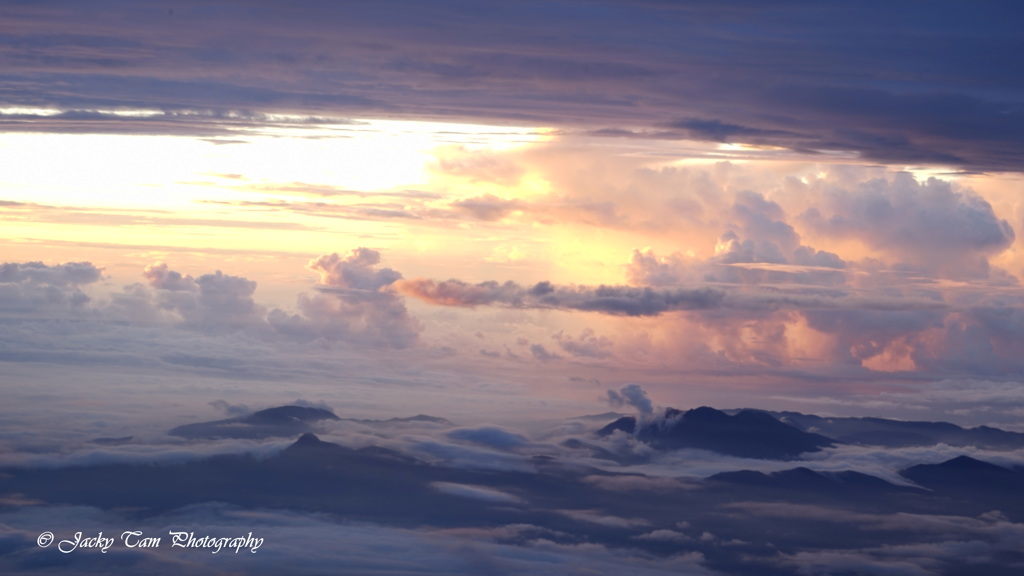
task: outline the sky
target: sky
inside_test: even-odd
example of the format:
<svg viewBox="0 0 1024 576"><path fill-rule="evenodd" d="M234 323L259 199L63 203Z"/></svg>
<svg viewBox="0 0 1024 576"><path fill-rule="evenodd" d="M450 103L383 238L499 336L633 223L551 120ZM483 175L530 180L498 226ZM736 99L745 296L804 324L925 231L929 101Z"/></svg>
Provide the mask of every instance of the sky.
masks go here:
<svg viewBox="0 0 1024 576"><path fill-rule="evenodd" d="M512 395L522 411L602 408L606 390L641 382L663 405L784 408L952 417L963 423L1015 423L1021 414L1022 255L1020 153L1024 122L1013 3L954 3L738 2L524 2L505 5L335 2L106 2L85 7L73 2L5 4L0 83L0 194L5 364L51 382L65 366L83 366L82 379L102 381L128 364L162 377L198 371L215 378L268 378L322 384L331 391L388 373L443 392L431 401L471 414L510 405L472 398ZM377 409L409 413L424 398L378 392ZM448 393L460 381L482 393Z"/></svg>
<svg viewBox="0 0 1024 576"><path fill-rule="evenodd" d="M646 414L705 406L936 421L1024 432L1024 43L1019 2L600 0L489 2L197 0L0 3L0 388L0 465L185 460L218 451L276 453L284 444L225 441L193 446L167 440L170 428L286 404L328 408L343 419L385 419L426 414L467 427L381 430L347 423L332 436L349 446L382 445L453 462L518 470L525 453L596 424L564 419L609 412ZM703 550L642 566L618 547L588 549L552 543L524 560L515 546L457 530L429 533L388 525L337 524L327 517L229 510L205 503L185 514L213 526L239 527L260 514L278 530L278 560L293 557L328 524L353 545L321 560L355 559L359 542L401 541L418 554L472 566L514 556L534 574L544 562L711 574ZM855 465L899 483L898 467L960 455L946 445L894 454L843 448L809 465L825 471ZM805 571L867 563L885 574L931 574L924 559L909 569L879 547L850 554L826 550L796 553L784 561ZM745 467L771 472L783 467L688 453L647 463L636 471L664 480L680 473L698 476ZM0 525L16 527L74 517L83 527L111 525L97 508L28 508L0 512ZM440 491L519 506L524 500L500 490L440 482ZM973 520L964 534L1008 533L1019 539L1019 526L994 516ZM562 515L598 525L631 520L579 509ZM717 541L664 528L640 540ZM136 438L128 448L95 448L90 439ZM987 457L1021 464L1020 452ZM753 506L753 516L793 513Z"/></svg>

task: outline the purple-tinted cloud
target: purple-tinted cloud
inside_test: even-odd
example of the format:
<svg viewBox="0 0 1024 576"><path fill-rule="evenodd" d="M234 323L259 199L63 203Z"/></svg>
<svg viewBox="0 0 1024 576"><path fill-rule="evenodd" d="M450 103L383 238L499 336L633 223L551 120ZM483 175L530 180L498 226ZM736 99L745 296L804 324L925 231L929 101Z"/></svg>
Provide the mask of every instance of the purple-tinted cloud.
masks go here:
<svg viewBox="0 0 1024 576"><path fill-rule="evenodd" d="M335 253L321 256L310 261L309 268L322 274L315 294L299 294L298 305L302 315L290 314L280 310L273 310L268 316L269 324L280 332L308 339L322 338L343 340L358 345L404 348L414 345L423 326L409 314L401 297L389 288L403 276L392 268L378 268L381 253L367 248L357 248L344 258Z"/></svg>
<svg viewBox="0 0 1024 576"><path fill-rule="evenodd" d="M557 286L543 281L529 288L510 282L502 284L491 281L473 285L457 280L437 282L429 279L416 278L396 282L395 287L399 292L439 305L467 307L490 305L531 308L544 308L589 311L615 315L636 316L649 316L671 311L708 309L718 307L724 298L724 292L708 288L659 290L621 286L577 287Z"/></svg>
<svg viewBox="0 0 1024 576"><path fill-rule="evenodd" d="M954 277L987 277L989 269L986 257L1000 252L1010 246L1016 235L1009 222L997 216L990 203L974 192L934 178L921 183L908 174L896 174L892 180L876 179L861 182L851 189L831 188L825 195L822 209L812 208L802 215L803 222L819 233L841 238L848 237L856 238L870 246L933 272Z"/></svg>
<svg viewBox="0 0 1024 576"><path fill-rule="evenodd" d="M0 264L0 309L10 313L33 314L61 314L66 312L83 310L91 299L79 287L97 282L101 279L102 269L89 262L74 262L55 265L47 265L41 262Z"/></svg>
<svg viewBox="0 0 1024 576"><path fill-rule="evenodd" d="M508 3L481 9L459 0L429 6L414 2L394 4L309 2L300 7L182 4L170 12L122 0L106 0L86 8L74 2L6 6L0 15L10 26L0 53L1 99L15 107L54 107L64 113L46 116L18 110L2 116L0 125L12 131L223 134L264 124L267 113L282 112L311 117L364 117L378 115L524 122L611 136L650 132L653 137L700 139L780 146L809 153L849 150L875 162L954 165L972 170L1018 170L1024 123L1023 86L1015 67L1021 47L1014 23L1022 13L1015 4L936 1L925 15L914 2L751 3L739 0L712 3L606 2L575 0L553 9L542 3ZM449 166L453 171L507 180L516 173L484 162ZM108 114L119 107L157 110L156 117L129 119Z"/></svg>

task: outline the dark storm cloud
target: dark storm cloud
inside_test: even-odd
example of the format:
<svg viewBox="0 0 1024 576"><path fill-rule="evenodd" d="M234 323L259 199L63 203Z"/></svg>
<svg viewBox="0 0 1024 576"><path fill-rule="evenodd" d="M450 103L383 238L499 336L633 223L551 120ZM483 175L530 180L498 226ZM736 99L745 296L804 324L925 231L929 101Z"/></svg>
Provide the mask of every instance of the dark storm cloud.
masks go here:
<svg viewBox="0 0 1024 576"><path fill-rule="evenodd" d="M341 117L382 115L532 123L612 136L646 133L661 137L776 145L802 151L846 150L878 162L950 164L973 170L1019 170L1024 142L1024 83L1018 69L1024 47L1016 26L1024 8L1014 3L936 1L924 9L916 2L634 2L503 3L484 6L467 2L329 3L174 4L174 8L116 0L84 5L75 2L6 5L0 15L8 25L0 40L0 100L15 108L50 107L64 113L42 118L14 111L0 119L6 130L31 131L223 134L269 112ZM507 180L516 173L485 163L449 169ZM164 113L150 118L108 118L102 110L143 107ZM168 117L192 111L202 114Z"/></svg>
<svg viewBox="0 0 1024 576"><path fill-rule="evenodd" d="M795 136L791 132L776 130L765 130L725 123L718 120L712 120L693 118L679 120L669 123L668 127L681 130L686 138L694 140L707 140L723 142L748 141L752 138L756 137L773 136L786 137Z"/></svg>

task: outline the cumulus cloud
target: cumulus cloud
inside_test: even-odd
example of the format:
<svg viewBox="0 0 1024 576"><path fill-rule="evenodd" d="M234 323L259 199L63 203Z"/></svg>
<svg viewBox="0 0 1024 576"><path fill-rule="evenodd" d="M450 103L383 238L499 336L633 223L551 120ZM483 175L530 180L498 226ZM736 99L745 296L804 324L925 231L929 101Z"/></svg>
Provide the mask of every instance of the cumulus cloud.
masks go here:
<svg viewBox="0 0 1024 576"><path fill-rule="evenodd" d="M403 299L389 288L402 277L401 273L389 268L378 267L382 258L377 250L359 247L343 257L336 253L321 256L310 261L309 268L320 273L320 283L315 294L299 294L298 305L301 315L290 314L280 310L273 310L268 316L269 323L280 332L306 338L322 338L344 340L357 345L382 346L405 349L416 343L423 326L407 311Z"/></svg>
<svg viewBox="0 0 1024 576"><path fill-rule="evenodd" d="M154 288L175 291L196 291L198 288L193 278L170 269L167 263L161 262L157 262L146 266L143 272L143 276L147 281L148 285Z"/></svg>
<svg viewBox="0 0 1024 576"><path fill-rule="evenodd" d="M55 265L47 265L41 262L15 263L8 262L0 265L0 283L29 283L37 285L67 286L89 284L97 281L101 278L102 269L89 262L72 262Z"/></svg>
<svg viewBox="0 0 1024 576"><path fill-rule="evenodd" d="M265 323L266 309L255 302L253 297L257 286L256 282L243 277L226 274L219 270L193 278L171 269L166 263L158 262L146 267L142 273L153 293L148 292L140 285L129 286L114 302L136 317L148 311L152 316L152 308L178 316L185 327L214 332L263 327Z"/></svg>
<svg viewBox="0 0 1024 576"><path fill-rule="evenodd" d="M79 287L97 282L101 279L102 270L89 262L73 262L55 265L47 265L41 262L30 262L26 263L0 263L0 309L9 313L24 314L58 314L83 310L90 299Z"/></svg>
<svg viewBox="0 0 1024 576"><path fill-rule="evenodd" d="M335 253L320 256L310 261L308 265L309 269L316 271L321 274L320 281L322 285L347 289L376 291L402 278L400 273L390 268L375 268L381 261L380 252L367 248L361 247L353 250L346 256L342 257Z"/></svg>
<svg viewBox="0 0 1024 576"><path fill-rule="evenodd" d="M200 276L195 280L199 290L199 302L204 317L192 320L204 324L214 323L218 325L241 326L262 322L264 313L263 308L255 303L252 297L257 286L256 282L242 277L227 275L218 270L214 273Z"/></svg>
<svg viewBox="0 0 1024 576"><path fill-rule="evenodd" d="M626 277L629 284L636 286L670 286L682 283L688 272L687 267L679 253L674 253L666 257L659 258L651 248L642 250L634 249L626 270Z"/></svg>
<svg viewBox="0 0 1024 576"><path fill-rule="evenodd" d="M720 236L715 246L714 255L706 264L705 278L738 283L755 283L792 282L825 285L842 284L845 278L839 271L846 267L846 263L836 254L819 250L802 244L800 236L786 220L786 215L781 205L765 198L762 194L750 191L737 192L729 215L734 225ZM756 263L762 266L742 266Z"/></svg>
<svg viewBox="0 0 1024 576"><path fill-rule="evenodd" d="M826 192L820 207L812 207L801 216L803 222L818 233L841 237L855 238L884 253L893 255L912 266L939 273L947 277L987 277L989 270L986 258L1007 248L1016 237L1010 223L996 216L991 204L973 191L936 178L920 182L908 173L896 173L887 178L879 178L858 182L851 186L832 186Z"/></svg>
<svg viewBox="0 0 1024 576"><path fill-rule="evenodd" d="M552 337L564 351L576 357L600 359L612 356L613 341L605 336L599 336L590 328L585 328L577 338L560 331L552 336Z"/></svg>
<svg viewBox="0 0 1024 576"><path fill-rule="evenodd" d="M677 252L660 258L652 249L634 250L626 269L626 278L630 284L640 286L667 286L709 281L746 284L781 283L817 284L830 286L844 283L845 277L841 272L848 264L836 254L801 244L801 237L788 222L785 212L781 205L765 198L762 194L747 190L735 192L733 204L723 212L723 229L715 243L713 255L707 259L685 258Z"/></svg>
<svg viewBox="0 0 1024 576"><path fill-rule="evenodd" d="M644 389L639 384L629 384L618 391L612 390L607 390L607 399L609 404L613 407L631 407L636 410L642 418L650 418L653 414L653 406Z"/></svg>
<svg viewBox="0 0 1024 576"><path fill-rule="evenodd" d="M401 297L389 287L403 275L393 269L379 266L382 257L377 251L361 247L344 256L334 253L312 259L307 267L321 275L313 293L302 293L297 296L298 314L276 308L268 310L254 301L257 282L218 271L196 277L173 270L164 262L148 265L142 273L147 284L135 284L112 296L111 304L119 315L135 321L176 323L183 327L211 332L233 331L246 329L254 333L271 333L303 340L341 341L358 346L406 348L416 343L422 326L407 310Z"/></svg>
<svg viewBox="0 0 1024 576"><path fill-rule="evenodd" d="M906 338L913 338L927 330L942 327L947 312L938 310L890 310L886 311L872 310L806 310L803 314L809 326L833 337L831 346L833 359L844 362L860 363L883 354L895 344L904 343Z"/></svg>

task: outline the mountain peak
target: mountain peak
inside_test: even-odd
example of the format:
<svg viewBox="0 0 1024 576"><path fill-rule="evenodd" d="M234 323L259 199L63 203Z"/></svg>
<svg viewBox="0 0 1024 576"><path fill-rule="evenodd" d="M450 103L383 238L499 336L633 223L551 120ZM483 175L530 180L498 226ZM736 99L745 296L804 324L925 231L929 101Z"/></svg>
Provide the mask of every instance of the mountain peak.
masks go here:
<svg viewBox="0 0 1024 576"><path fill-rule="evenodd" d="M610 423L597 431L597 436L608 436L617 431L622 431L632 435L636 429L637 421L635 417L629 416L624 416Z"/></svg>
<svg viewBox="0 0 1024 576"><path fill-rule="evenodd" d="M686 411L682 416L688 420L721 421L730 417L729 415L721 411L707 406L703 406ZM672 417L666 409L666 416ZM678 409L673 411L679 413Z"/></svg>
<svg viewBox="0 0 1024 576"><path fill-rule="evenodd" d="M305 433L298 438L294 445L309 446L317 446L327 444L318 438L315 434L311 433Z"/></svg>
<svg viewBox="0 0 1024 576"><path fill-rule="evenodd" d="M294 405L286 405L258 411L242 419L245 422L252 423L267 424L291 422L310 422L322 420L340 420L337 416L328 410Z"/></svg>
<svg viewBox="0 0 1024 576"><path fill-rule="evenodd" d="M946 469L968 471L987 471L996 472L1009 470L1003 467L983 461L975 459L965 455L962 455L939 464L936 466Z"/></svg>
<svg viewBox="0 0 1024 576"><path fill-rule="evenodd" d="M705 406L683 412L674 408L666 408L662 417L640 424L635 417L622 417L598 431L598 436L607 436L618 430L636 434L637 438L657 448L667 449L696 448L743 457L767 459L791 459L804 452L812 452L833 444L832 440L823 436L803 431L777 420L769 414L753 410L744 410L734 415Z"/></svg>

